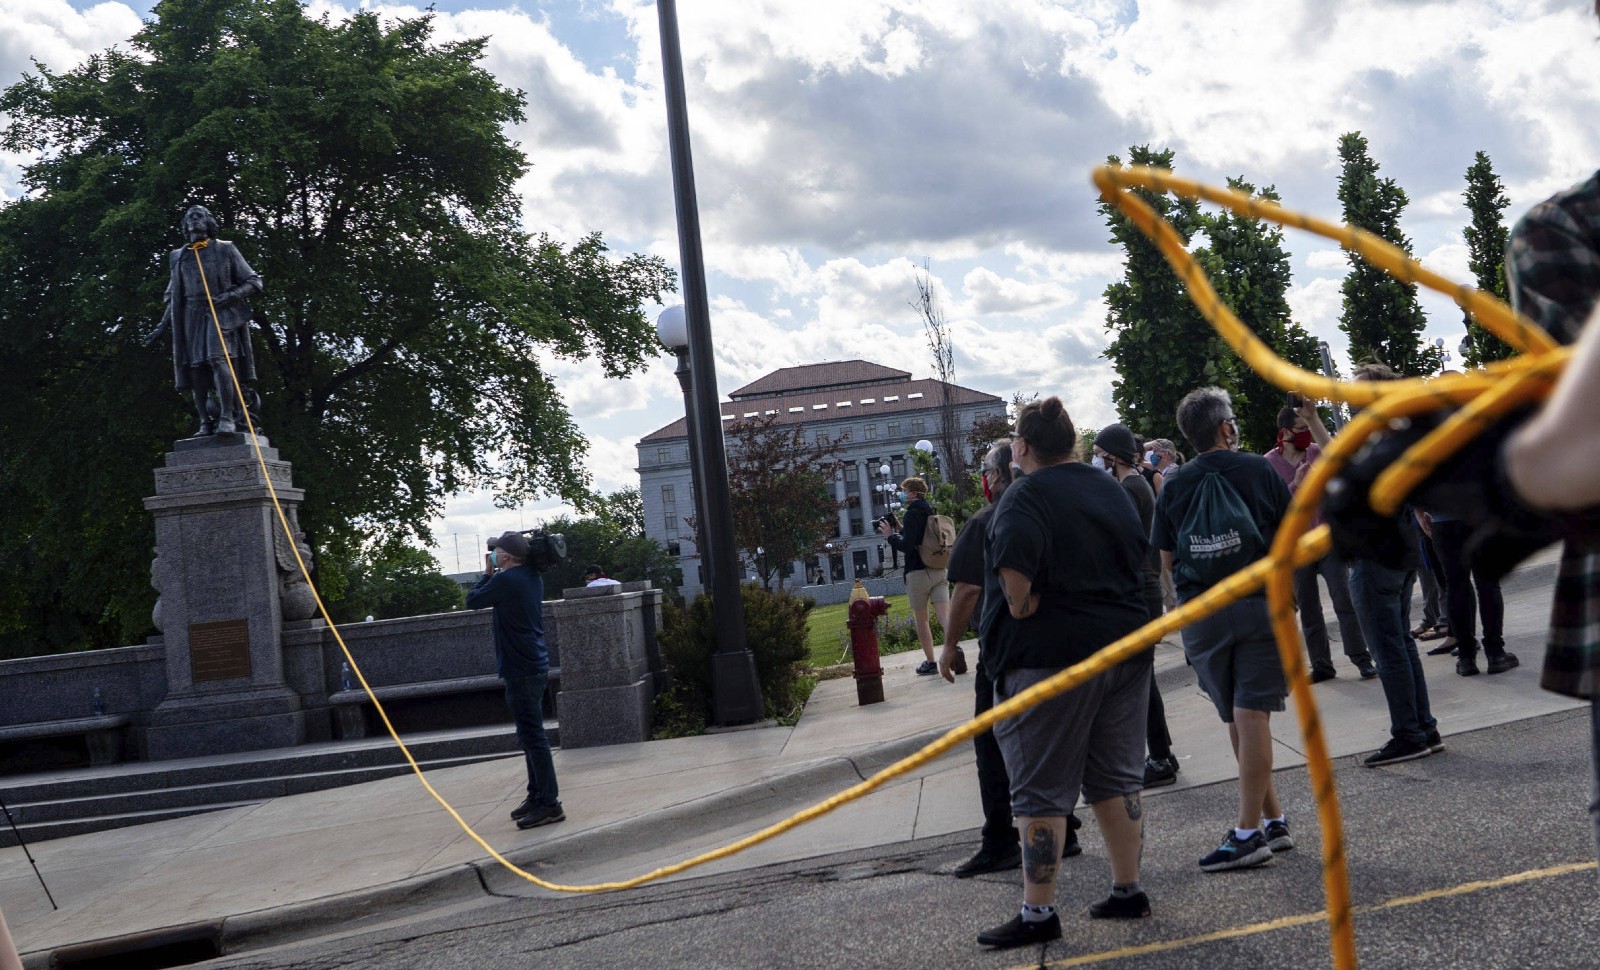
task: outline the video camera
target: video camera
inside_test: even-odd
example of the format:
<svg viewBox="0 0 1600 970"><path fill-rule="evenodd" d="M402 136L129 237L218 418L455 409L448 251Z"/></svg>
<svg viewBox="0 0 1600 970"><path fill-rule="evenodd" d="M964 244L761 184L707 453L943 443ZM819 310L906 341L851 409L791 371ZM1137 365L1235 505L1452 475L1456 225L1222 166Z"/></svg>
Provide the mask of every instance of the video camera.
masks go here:
<svg viewBox="0 0 1600 970"><path fill-rule="evenodd" d="M878 522L882 522L888 524L891 529L897 532L901 530L901 525L899 521L891 510L876 520Z"/></svg>
<svg viewBox="0 0 1600 970"><path fill-rule="evenodd" d="M536 529L534 530L520 530L520 534L527 538L529 545L529 554L524 564L539 572L544 572L565 560L568 554L567 544L564 535L559 533L550 533ZM492 539L487 545L490 552L496 548Z"/></svg>

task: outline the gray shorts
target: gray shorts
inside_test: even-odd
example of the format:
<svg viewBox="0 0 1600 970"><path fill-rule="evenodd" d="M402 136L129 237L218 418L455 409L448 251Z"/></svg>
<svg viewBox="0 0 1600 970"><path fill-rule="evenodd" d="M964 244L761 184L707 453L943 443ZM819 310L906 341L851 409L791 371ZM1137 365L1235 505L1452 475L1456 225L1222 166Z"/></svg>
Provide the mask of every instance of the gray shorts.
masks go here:
<svg viewBox="0 0 1600 970"><path fill-rule="evenodd" d="M1020 816L1065 816L1073 811L1080 793L1089 804L1142 790L1147 714L1152 666L1148 652L1059 696L996 724L993 730L1009 775L1013 814ZM1007 670L994 679L996 705L1061 671L1054 669Z"/></svg>
<svg viewBox="0 0 1600 970"><path fill-rule="evenodd" d="M926 611L930 604L948 603L948 592L947 569L916 569L905 574L905 584L910 608L914 611Z"/></svg>
<svg viewBox="0 0 1600 970"><path fill-rule="evenodd" d="M1223 722L1232 723L1234 708L1268 712L1283 712L1288 689L1264 597L1251 597L1236 602L1214 614L1194 622L1182 630L1183 648L1200 684L1215 705Z"/></svg>

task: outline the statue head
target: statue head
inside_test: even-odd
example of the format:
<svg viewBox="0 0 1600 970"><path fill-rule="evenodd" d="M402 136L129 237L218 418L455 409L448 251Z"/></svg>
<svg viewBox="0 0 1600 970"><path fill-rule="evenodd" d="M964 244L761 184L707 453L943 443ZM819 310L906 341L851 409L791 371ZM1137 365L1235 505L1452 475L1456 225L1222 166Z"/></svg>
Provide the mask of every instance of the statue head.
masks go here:
<svg viewBox="0 0 1600 970"><path fill-rule="evenodd" d="M186 210L180 225L186 237L192 242L212 237L219 231L219 224L210 211L203 206L195 205Z"/></svg>

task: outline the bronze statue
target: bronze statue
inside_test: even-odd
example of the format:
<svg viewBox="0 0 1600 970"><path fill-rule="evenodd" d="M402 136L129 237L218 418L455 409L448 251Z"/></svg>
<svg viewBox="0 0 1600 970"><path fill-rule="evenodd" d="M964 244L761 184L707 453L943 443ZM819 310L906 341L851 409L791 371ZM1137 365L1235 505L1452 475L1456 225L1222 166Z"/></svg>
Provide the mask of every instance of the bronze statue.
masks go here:
<svg viewBox="0 0 1600 970"><path fill-rule="evenodd" d="M176 389L191 391L200 423L198 435L229 434L244 429L244 418L228 365L229 357L253 420L259 400L254 389L256 377L249 327L252 311L246 299L262 291L261 279L231 242L214 238L220 225L206 207L195 205L186 210L180 225L189 243L169 253L170 277L165 296L166 307L159 326L143 339L148 346L171 328Z"/></svg>

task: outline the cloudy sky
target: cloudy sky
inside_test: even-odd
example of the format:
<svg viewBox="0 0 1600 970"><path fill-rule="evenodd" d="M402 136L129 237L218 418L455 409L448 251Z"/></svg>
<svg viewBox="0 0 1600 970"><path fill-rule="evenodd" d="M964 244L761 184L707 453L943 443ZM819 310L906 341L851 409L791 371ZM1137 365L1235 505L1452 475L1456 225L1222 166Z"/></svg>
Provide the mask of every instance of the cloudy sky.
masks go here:
<svg viewBox="0 0 1600 970"><path fill-rule="evenodd" d="M1343 131L1362 130L1381 166L1412 198L1403 225L1427 265L1465 281L1463 177L1475 150L1488 151L1512 201L1509 217L1600 167L1600 134L1593 122L1600 97L1600 31L1588 0L1472 2L1269 0L751 0L683 3L680 22L720 380L724 392L778 367L859 356L927 375L931 368L910 300L914 270L928 260L955 336L958 381L1008 398L1014 392L1060 393L1081 425L1112 422L1102 292L1121 264L1096 213L1089 168L1141 142L1175 149L1178 172L1217 184L1233 174L1278 187L1286 206L1337 219L1335 142ZM489 36L486 68L528 96L528 121L513 131L533 165L520 185L528 228L569 240L600 229L614 248L677 258L655 7L635 0L583 0L552 4L443 0L435 5L437 38ZM681 414L681 398L667 358L631 381L606 380L598 368L555 364L568 403L589 440L596 485L608 489L636 483L634 441ZM130 36L150 10L147 0L5 0L0 26L0 85L16 80L34 58L59 71ZM1342 353L1337 323L1343 255L1315 237L1292 236L1296 319ZM441 563L452 571L486 532L535 523L553 503L497 512L487 496L461 496L435 526ZM1454 349L1464 332L1451 303L1428 299L1432 337ZM18 158L0 156L0 202L17 195ZM319 0L308 9L338 18L352 8ZM382 5L392 16L414 16L418 7Z"/></svg>

